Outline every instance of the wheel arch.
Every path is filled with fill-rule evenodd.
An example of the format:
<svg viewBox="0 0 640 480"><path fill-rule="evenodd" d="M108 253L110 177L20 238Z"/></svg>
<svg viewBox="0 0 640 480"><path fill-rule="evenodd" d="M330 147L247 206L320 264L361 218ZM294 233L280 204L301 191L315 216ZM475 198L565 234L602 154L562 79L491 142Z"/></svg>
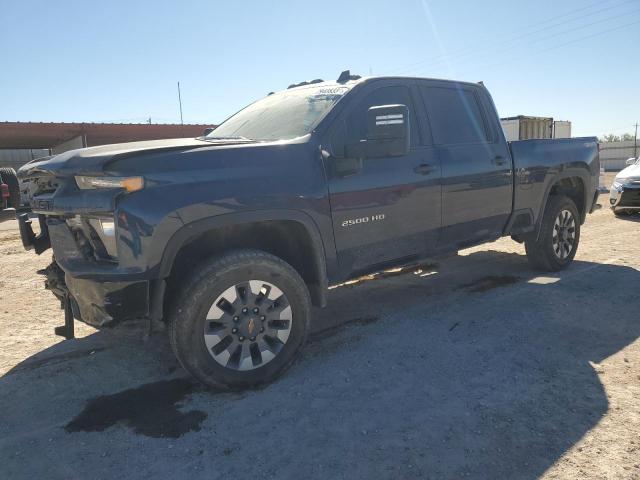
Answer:
<svg viewBox="0 0 640 480"><path fill-rule="evenodd" d="M318 229L313 219L303 212L295 210L262 210L256 211L228 214L200 219L183 226L171 237L162 256L158 277L166 279L168 285L180 277L185 266L181 264L187 261L191 262L227 251L246 248L258 249L277 256L293 266L305 281L314 305L321 306L326 305L327 278L324 245Z"/></svg>
<svg viewBox="0 0 640 480"><path fill-rule="evenodd" d="M588 171L581 169L566 170L552 177L546 187L539 210L536 222L535 234L537 239L540 232L540 228L545 211L551 195L566 195L574 201L580 215L580 224L584 223L589 208L589 175Z"/></svg>

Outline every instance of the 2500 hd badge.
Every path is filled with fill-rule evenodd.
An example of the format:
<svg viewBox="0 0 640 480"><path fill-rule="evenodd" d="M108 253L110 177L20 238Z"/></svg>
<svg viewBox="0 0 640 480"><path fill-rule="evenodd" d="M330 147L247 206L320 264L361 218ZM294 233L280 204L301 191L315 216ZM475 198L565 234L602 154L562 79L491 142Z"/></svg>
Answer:
<svg viewBox="0 0 640 480"><path fill-rule="evenodd" d="M385 220L385 214L377 214L371 216L363 217L355 219L349 219L342 222L341 227L345 227L371 222Z"/></svg>

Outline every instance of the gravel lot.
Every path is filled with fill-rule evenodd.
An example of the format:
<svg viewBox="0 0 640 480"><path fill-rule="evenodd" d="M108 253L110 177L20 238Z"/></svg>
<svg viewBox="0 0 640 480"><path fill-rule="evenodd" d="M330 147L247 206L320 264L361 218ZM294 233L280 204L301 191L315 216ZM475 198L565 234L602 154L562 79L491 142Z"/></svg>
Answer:
<svg viewBox="0 0 640 480"><path fill-rule="evenodd" d="M528 269L523 247L508 239L464 251L435 265L331 290L328 309L315 311L315 335L302 356L284 377L264 389L233 394L205 391L190 381L176 364L162 332L143 342L141 325L100 332L78 323L76 340L64 341L53 335L53 327L63 323L63 315L53 296L44 290L36 270L49 264L50 256L23 252L16 229L9 225L0 230L0 478L236 478L525 478L640 478L640 216L617 219L605 208L588 217L574 266L559 274L539 274Z"/></svg>

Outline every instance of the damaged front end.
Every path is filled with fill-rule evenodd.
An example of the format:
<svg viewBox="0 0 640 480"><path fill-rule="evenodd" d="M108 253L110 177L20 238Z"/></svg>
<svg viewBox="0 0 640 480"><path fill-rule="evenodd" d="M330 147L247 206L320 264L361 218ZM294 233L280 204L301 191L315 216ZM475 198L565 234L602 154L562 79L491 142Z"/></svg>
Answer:
<svg viewBox="0 0 640 480"><path fill-rule="evenodd" d="M51 291L61 303L61 308L65 309L65 326L56 328L56 334L69 338L74 338L73 318L97 328L111 327L124 320L149 317L150 282L146 280L132 281L100 281L104 278L109 279L109 274L117 265L95 260L95 251L82 232L81 227L77 227L76 232L66 221L59 218L40 215L40 233L36 236L26 215L19 219L23 242L26 248L33 248L38 255L51 246L53 247L53 261L48 267L37 272L45 276L45 288ZM68 271L75 272L78 276L69 275Z"/></svg>
<svg viewBox="0 0 640 480"><path fill-rule="evenodd" d="M45 289L50 290L61 303L61 308L66 308L68 302L74 318L97 328L110 327L125 319L142 318L148 314L148 282L144 281L136 282L98 282L91 280L74 278L63 271L58 264L54 255L52 262L49 266L36 272L45 276Z"/></svg>
<svg viewBox="0 0 640 480"><path fill-rule="evenodd" d="M65 325L56 329L56 334L69 338L74 338L73 320L76 319L97 328L111 327L125 320L136 319L151 319L150 310L151 289L163 293L164 281L145 278L146 270L122 261L118 254L114 213L119 192L115 190L83 190L77 185L73 176L58 177L49 172L35 171L22 180L32 189L29 198L32 210L38 217L39 233L35 232L33 222L26 213L17 216L24 248L40 255L49 248L53 248L53 262L46 268L38 272L45 276L45 288L51 291L61 303L61 308L65 309ZM121 212L120 234L127 242L132 237L127 228L127 212ZM156 308L153 313L161 315L161 309Z"/></svg>

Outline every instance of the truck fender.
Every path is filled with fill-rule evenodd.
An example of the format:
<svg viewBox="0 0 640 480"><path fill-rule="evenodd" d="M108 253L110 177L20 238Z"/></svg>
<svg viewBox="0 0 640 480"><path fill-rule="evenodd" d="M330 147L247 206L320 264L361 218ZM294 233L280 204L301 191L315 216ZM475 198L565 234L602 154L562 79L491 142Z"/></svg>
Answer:
<svg viewBox="0 0 640 480"><path fill-rule="evenodd" d="M589 183L590 177L588 167L583 168L578 168L564 169L551 177L547 183L536 220L535 231L536 240L539 234L542 220L546 206L548 202L549 196L552 189L558 182L566 178L577 177L581 179L584 186L583 199L585 207L581 215L581 223L583 223L589 208Z"/></svg>
<svg viewBox="0 0 640 480"><path fill-rule="evenodd" d="M280 210L258 210L226 214L203 218L184 225L174 233L166 245L159 267L157 278L165 278L170 275L173 264L178 253L183 246L200 235L208 231L227 226L246 224L265 221L291 221L299 223L304 227L312 242L313 251L309 252L312 257L316 276L318 280L318 285L308 285L314 305L326 306L326 292L328 286L325 249L319 229L313 219L307 214L298 210Z"/></svg>

